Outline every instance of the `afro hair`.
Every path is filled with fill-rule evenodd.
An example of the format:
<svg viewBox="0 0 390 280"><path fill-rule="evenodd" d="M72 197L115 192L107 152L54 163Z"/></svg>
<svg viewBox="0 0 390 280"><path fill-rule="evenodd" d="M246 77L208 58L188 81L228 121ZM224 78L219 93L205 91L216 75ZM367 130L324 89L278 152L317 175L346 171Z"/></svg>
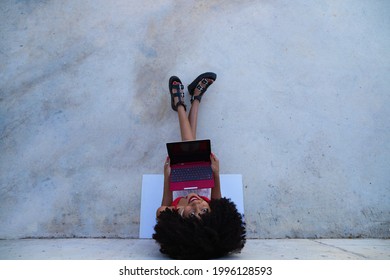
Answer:
<svg viewBox="0 0 390 280"><path fill-rule="evenodd" d="M174 259L212 259L219 258L234 253L239 253L244 246L246 241L246 234L244 218L237 210L236 206L230 199L224 198L219 199L212 199L210 202L210 212L202 215L200 219L195 217L189 218L184 218L180 216L176 210L167 209L162 212L157 219L157 223L154 228L155 232L152 237L160 244L160 252Z"/></svg>

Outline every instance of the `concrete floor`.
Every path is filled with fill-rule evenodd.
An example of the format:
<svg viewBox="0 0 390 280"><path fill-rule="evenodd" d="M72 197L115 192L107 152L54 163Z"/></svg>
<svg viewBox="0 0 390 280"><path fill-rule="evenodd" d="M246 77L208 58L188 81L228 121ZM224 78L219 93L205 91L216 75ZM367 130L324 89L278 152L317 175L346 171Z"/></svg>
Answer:
<svg viewBox="0 0 390 280"><path fill-rule="evenodd" d="M135 0L35 1L1 0L0 8L0 239L85 237L90 238L138 238L140 222L140 199L143 174L161 174L166 154L165 142L180 140L177 117L170 107L167 82L171 75L178 75L186 85L202 72L215 71L219 77L203 98L199 117L198 138L211 138L213 151L220 157L222 174L243 174L244 202L249 243L242 257L267 257L276 250L276 258L314 257L377 258L386 246L370 247L374 255L348 247L307 240L260 240L264 238L390 238L390 82L389 76L390 54L390 1L340 0L323 1L289 0L262 1L204 0L173 1ZM82 257L156 257L150 240L39 240L1 241L2 251L14 257L72 257L75 250ZM132 255L125 249L133 247L146 249L145 255ZM122 250L109 250L111 245ZM384 245L388 241L374 241ZM287 245L295 249L284 250Z"/></svg>
<svg viewBox="0 0 390 280"><path fill-rule="evenodd" d="M144 260L156 259L158 260L166 258L158 252L158 247L153 240L149 239L25 239L21 240L0 240L0 259L17 260L109 260L131 259ZM293 260L297 259L302 260L390 260L390 240L376 239L289 239L273 239L267 240L249 239L241 254L233 255L225 258L232 260L236 259L259 260Z"/></svg>

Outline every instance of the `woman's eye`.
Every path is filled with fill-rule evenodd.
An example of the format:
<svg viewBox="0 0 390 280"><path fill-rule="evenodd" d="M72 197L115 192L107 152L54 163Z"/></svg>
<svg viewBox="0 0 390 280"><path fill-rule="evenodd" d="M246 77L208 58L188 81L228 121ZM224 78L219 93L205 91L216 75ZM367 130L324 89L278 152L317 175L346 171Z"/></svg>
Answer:
<svg viewBox="0 0 390 280"><path fill-rule="evenodd" d="M195 213L194 212L190 213L189 217L190 216L191 217L195 217Z"/></svg>
<svg viewBox="0 0 390 280"><path fill-rule="evenodd" d="M206 208L204 208L203 210L202 208L202 213L208 213L210 211Z"/></svg>

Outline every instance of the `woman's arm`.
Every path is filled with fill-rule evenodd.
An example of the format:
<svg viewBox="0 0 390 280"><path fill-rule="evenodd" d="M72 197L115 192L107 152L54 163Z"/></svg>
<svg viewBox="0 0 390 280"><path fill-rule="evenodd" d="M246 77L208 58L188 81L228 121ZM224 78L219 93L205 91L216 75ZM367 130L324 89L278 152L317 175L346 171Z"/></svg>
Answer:
<svg viewBox="0 0 390 280"><path fill-rule="evenodd" d="M170 174L171 170L170 165L170 160L168 156L167 158L164 165L164 185L163 196L161 206L169 206L172 204L173 198L172 191L170 190L169 179Z"/></svg>
<svg viewBox="0 0 390 280"><path fill-rule="evenodd" d="M164 186L163 195L162 199L161 206L169 206L172 204L173 198L172 191L170 191L169 184L169 176L166 176L164 173Z"/></svg>
<svg viewBox="0 0 390 280"><path fill-rule="evenodd" d="M170 166L170 160L168 156L167 158L164 165L164 184L163 195L161 205L162 206L158 208L156 212L156 217L158 217L160 213L166 209L167 208L174 208L169 205L171 205L173 200L173 195L171 190L170 192L169 183L169 178L171 169Z"/></svg>
<svg viewBox="0 0 390 280"><path fill-rule="evenodd" d="M211 161L212 170L213 170L215 184L214 182L214 188L212 188L211 195L211 199L219 199L222 197L221 192L220 182L219 165L219 160L216 156L215 154L211 153L210 157Z"/></svg>

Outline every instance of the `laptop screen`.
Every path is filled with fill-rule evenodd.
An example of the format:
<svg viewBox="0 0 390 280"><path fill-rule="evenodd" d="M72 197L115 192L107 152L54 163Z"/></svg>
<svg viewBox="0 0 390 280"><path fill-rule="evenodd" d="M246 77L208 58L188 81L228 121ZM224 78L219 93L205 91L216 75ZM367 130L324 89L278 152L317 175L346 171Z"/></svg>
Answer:
<svg viewBox="0 0 390 280"><path fill-rule="evenodd" d="M171 165L175 164L193 162L210 162L211 146L210 140L194 140L196 141L191 141L171 143L166 143L167 147L169 158L170 156Z"/></svg>

